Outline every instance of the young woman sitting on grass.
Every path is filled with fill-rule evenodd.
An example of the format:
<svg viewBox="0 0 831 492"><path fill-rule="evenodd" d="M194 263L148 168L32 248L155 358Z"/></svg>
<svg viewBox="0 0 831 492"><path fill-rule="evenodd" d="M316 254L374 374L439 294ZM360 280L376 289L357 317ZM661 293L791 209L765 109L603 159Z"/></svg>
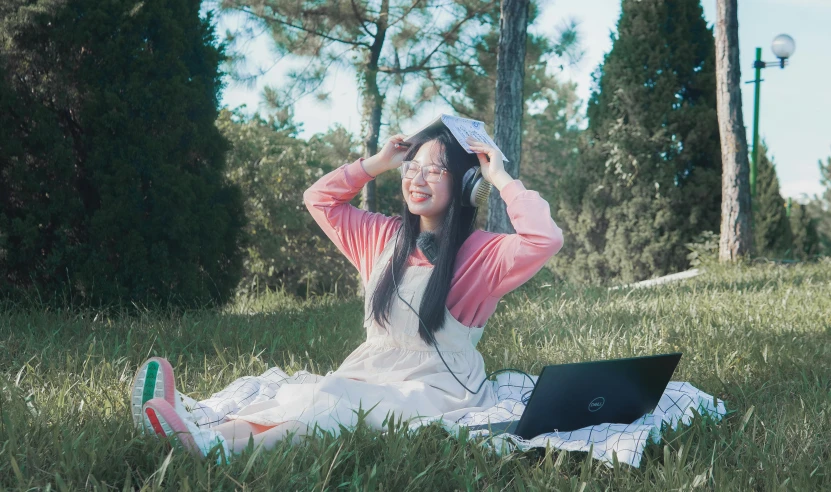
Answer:
<svg viewBox="0 0 831 492"><path fill-rule="evenodd" d="M321 228L359 271L365 288L365 341L349 355L338 369L323 376L300 371L291 376L276 367L257 377L241 378L210 398L197 403L174 390L172 366L164 359L152 358L139 367L132 389L132 410L136 424L163 436L175 437L183 447L203 457L217 445L227 457L244 449L250 440L267 448L290 436L294 441L319 429L339 435L341 424L348 429L357 423L357 409L370 410L364 421L373 428L384 430L386 419L392 413L398 420L439 415L450 420L495 406L499 401L491 385L482 383L486 376L483 358L476 348L489 317L493 314L501 297L529 280L563 246L563 234L551 217L548 203L505 171L500 151L482 142L467 140L475 154L468 154L446 127L419 134L408 143L401 134L392 137L378 154L342 166L322 177L304 193L305 204ZM478 201L470 202L470 186L476 165L481 167L481 176L499 190L516 234L499 234L474 229ZM363 211L348 204L364 185L381 173L401 168L403 204L401 217Z"/></svg>

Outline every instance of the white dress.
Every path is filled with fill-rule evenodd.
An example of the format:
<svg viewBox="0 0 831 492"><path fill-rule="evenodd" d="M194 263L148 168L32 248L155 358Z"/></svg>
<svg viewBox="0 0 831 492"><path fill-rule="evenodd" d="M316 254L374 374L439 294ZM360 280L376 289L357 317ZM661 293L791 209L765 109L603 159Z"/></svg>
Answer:
<svg viewBox="0 0 831 492"><path fill-rule="evenodd" d="M201 424L214 425L233 418L271 427L288 421L295 426L300 423L339 435L341 425L352 429L357 423L358 409L370 410L365 422L375 429L385 430L387 415L396 414L396 421L420 417L432 417L454 421L471 412L481 412L497 404L493 381L482 383L486 377L484 360L476 348L485 327L468 327L456 320L445 307L445 326L434 334L446 366L435 349L423 342L418 333L419 319L397 295L391 305L389 330L375 322L371 314L371 295L391 258L394 240L389 240L375 263L366 288L364 325L368 337L343 362L339 368L323 376L300 371L291 377L275 366L259 377L243 378L209 399L190 406ZM398 281L399 293L409 304L418 309L433 266L410 266ZM475 394L464 389L448 370L448 366L465 386L474 391L481 387Z"/></svg>

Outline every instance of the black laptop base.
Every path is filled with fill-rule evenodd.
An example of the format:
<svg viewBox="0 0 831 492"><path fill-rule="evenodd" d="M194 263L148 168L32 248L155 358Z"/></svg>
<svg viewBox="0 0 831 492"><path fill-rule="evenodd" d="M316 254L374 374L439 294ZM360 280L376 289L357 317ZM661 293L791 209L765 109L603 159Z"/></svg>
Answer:
<svg viewBox="0 0 831 492"><path fill-rule="evenodd" d="M528 439L550 432L567 432L594 425L605 423L629 424L646 414L652 412L657 405L681 357L682 353L673 353L650 356L587 362L545 366L542 371L520 420L497 422L468 426L469 430L490 429L493 435L507 432Z"/></svg>

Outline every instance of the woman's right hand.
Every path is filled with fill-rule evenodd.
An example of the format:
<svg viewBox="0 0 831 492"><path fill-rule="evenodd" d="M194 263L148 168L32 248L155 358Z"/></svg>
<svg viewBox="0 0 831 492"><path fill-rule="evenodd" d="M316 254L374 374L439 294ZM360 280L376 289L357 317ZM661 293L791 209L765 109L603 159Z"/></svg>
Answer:
<svg viewBox="0 0 831 492"><path fill-rule="evenodd" d="M410 143L404 143L405 135L401 134L391 136L381 150L376 154L364 161L368 171L373 175L376 175L389 170L395 169L401 166L404 157L409 148ZM377 174L369 169L378 170Z"/></svg>

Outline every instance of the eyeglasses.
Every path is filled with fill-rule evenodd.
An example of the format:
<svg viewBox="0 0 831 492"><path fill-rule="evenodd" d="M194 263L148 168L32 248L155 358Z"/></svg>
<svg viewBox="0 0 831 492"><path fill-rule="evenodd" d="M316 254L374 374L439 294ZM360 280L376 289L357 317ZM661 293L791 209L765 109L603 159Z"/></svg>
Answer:
<svg viewBox="0 0 831 492"><path fill-rule="evenodd" d="M426 182L433 183L439 183L447 169L433 164L425 166L420 166L414 161L402 161L403 173L403 178L408 179L414 179L419 171L421 171L422 176Z"/></svg>

